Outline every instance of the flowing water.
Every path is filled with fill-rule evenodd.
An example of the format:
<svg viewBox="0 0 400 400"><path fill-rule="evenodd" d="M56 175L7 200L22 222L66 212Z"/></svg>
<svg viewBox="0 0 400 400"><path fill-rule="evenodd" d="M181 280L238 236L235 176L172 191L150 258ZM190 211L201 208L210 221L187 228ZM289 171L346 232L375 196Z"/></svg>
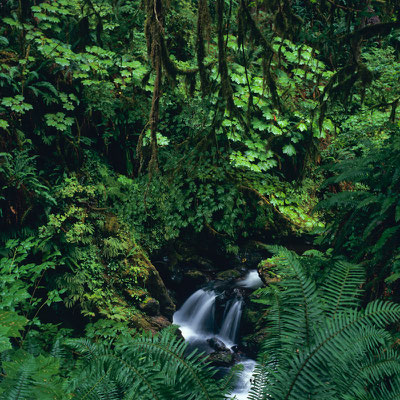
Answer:
<svg viewBox="0 0 400 400"><path fill-rule="evenodd" d="M237 339L241 316L242 313L243 301L242 299L237 299L227 305L225 314L223 318L222 325L220 331L217 336L230 348L236 344L237 344Z"/></svg>
<svg viewBox="0 0 400 400"><path fill-rule="evenodd" d="M252 270L248 272L248 273L242 281L239 281L237 285L240 287L255 289L260 287L264 284L263 283L259 275L257 270Z"/></svg>
<svg viewBox="0 0 400 400"><path fill-rule="evenodd" d="M178 311L174 313L173 323L179 325L183 336L191 348L197 348L208 353L215 351L210 346L207 340L215 337L221 341L227 348L232 350L239 340L239 336L240 322L244 305L244 301L240 294L234 291L228 300L222 301L223 313L219 313L220 318L216 318L216 304L221 293L216 289L199 289L189 297ZM255 364L254 360L244 357L239 357L243 368L232 396L235 395L237 400L246 400L250 388L250 380ZM258 271L254 270L248 272L244 279L238 282L235 286L250 289L255 289L261 286L262 282L258 275Z"/></svg>
<svg viewBox="0 0 400 400"><path fill-rule="evenodd" d="M194 338L197 339L201 339L208 336L213 332L214 326L215 303L216 295L214 291L208 291L201 289L194 293L187 299L183 305L174 315L173 320L174 324L179 325L184 338L189 341Z"/></svg>
<svg viewBox="0 0 400 400"><path fill-rule="evenodd" d="M250 390L251 384L251 379L256 363L253 359L245 359L240 362L243 366L243 370L239 377L235 388L232 394L232 396L234 395L237 400L247 400L247 397Z"/></svg>

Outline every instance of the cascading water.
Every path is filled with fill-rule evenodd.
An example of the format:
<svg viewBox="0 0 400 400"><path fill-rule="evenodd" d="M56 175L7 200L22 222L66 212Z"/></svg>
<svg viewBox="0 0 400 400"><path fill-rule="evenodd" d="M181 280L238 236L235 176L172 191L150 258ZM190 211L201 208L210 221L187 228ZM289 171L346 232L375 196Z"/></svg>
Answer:
<svg viewBox="0 0 400 400"><path fill-rule="evenodd" d="M239 328L242 313L243 301L244 300L238 299L231 304L228 309L228 304L226 308L228 310L225 314L220 331L218 337L229 347L231 347L237 343L237 336Z"/></svg>
<svg viewBox="0 0 400 400"><path fill-rule="evenodd" d="M238 282L237 286L245 288L254 289L261 287L263 283L259 275L257 270L250 270L244 279Z"/></svg>
<svg viewBox="0 0 400 400"><path fill-rule="evenodd" d="M213 333L214 325L215 302L216 296L215 291L207 291L200 289L194 293L188 298L180 309L173 315L173 323L179 325L183 336L187 340L193 337L203 336L208 334L208 336Z"/></svg>
<svg viewBox="0 0 400 400"><path fill-rule="evenodd" d="M185 302L181 308L174 314L173 323L180 326L183 337L188 341L190 346L211 353L214 349L210 347L208 340L216 336L227 347L226 351L233 348L238 342L238 335L244 302L240 294L240 290L231 288L229 293L235 293L234 298L227 301L222 294L222 300L218 301L219 306L222 302L223 312L215 313L217 296L221 300L221 292L215 285L213 290L201 289L192 294ZM237 385L232 395L235 395L237 400L246 400L250 387L250 380L256 361L236 355L242 364L244 369L238 379ZM253 289L261 286L262 282L258 275L258 271L254 270L249 272L247 276L235 285L240 288ZM222 322L216 321L216 314L222 316Z"/></svg>

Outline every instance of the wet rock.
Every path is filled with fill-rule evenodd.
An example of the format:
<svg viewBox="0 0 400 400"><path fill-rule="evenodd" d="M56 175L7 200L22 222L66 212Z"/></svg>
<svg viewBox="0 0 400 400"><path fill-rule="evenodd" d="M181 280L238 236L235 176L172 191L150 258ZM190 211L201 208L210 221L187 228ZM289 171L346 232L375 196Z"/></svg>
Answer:
<svg viewBox="0 0 400 400"><path fill-rule="evenodd" d="M231 347L231 349L234 353L238 353L240 350L239 346L237 345L235 345Z"/></svg>
<svg viewBox="0 0 400 400"><path fill-rule="evenodd" d="M146 286L148 291L152 297L158 300L161 314L172 320L173 313L175 312L175 306L170 296L166 287L157 270L153 267L150 272L146 282Z"/></svg>
<svg viewBox="0 0 400 400"><path fill-rule="evenodd" d="M210 361L212 366L221 367L229 367L235 364L235 357L233 353L232 353L228 350L225 351L216 351L212 353L208 356L208 361Z"/></svg>
<svg viewBox="0 0 400 400"><path fill-rule="evenodd" d="M219 352L220 351L229 351L229 350L222 341L215 337L207 339L207 341L210 346L210 347Z"/></svg>
<svg viewBox="0 0 400 400"><path fill-rule="evenodd" d="M183 278L183 273L179 271L177 272L172 272L169 278L171 285L177 288L182 284Z"/></svg>
<svg viewBox="0 0 400 400"><path fill-rule="evenodd" d="M175 331L175 335L178 339L182 340L186 340L185 339L183 335L182 332L178 327Z"/></svg>
<svg viewBox="0 0 400 400"><path fill-rule="evenodd" d="M265 340L267 333L265 329L264 329L256 332L256 333L245 336L242 338L242 342L240 346L239 345L239 350L244 353L248 356L252 358L256 358L260 350L262 344Z"/></svg>
<svg viewBox="0 0 400 400"><path fill-rule="evenodd" d="M153 298L149 298L142 302L139 306L139 308L145 313L150 316L156 316L160 314L160 306L159 301Z"/></svg>
<svg viewBox="0 0 400 400"><path fill-rule="evenodd" d="M216 269L215 266L213 266L212 262L206 259L199 256L192 256L188 262L189 264L193 265L194 269L206 272L214 271Z"/></svg>
<svg viewBox="0 0 400 400"><path fill-rule="evenodd" d="M259 321L261 316L263 315L261 309L260 311L247 308L245 308L242 315L242 325L244 326L243 330L247 331L250 327L250 332L252 331L254 332L258 321ZM248 329L245 328L248 327Z"/></svg>
<svg viewBox="0 0 400 400"><path fill-rule="evenodd" d="M234 269L242 269L246 270L251 269L256 269L258 264L265 258L269 257L270 253L267 251L259 247L258 243L252 241L242 246L238 254L231 260L231 264Z"/></svg>
<svg viewBox="0 0 400 400"><path fill-rule="evenodd" d="M174 273L174 277L173 282L171 286L177 302L177 304L180 304L186 299L194 292L202 287L210 280L209 276L201 271L193 270L195 269L187 269L180 272Z"/></svg>

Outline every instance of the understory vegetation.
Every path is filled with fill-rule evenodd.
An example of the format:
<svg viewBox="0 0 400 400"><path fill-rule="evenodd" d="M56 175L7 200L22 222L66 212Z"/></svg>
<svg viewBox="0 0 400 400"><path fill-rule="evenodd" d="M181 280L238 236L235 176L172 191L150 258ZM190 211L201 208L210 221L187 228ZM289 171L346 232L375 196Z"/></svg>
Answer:
<svg viewBox="0 0 400 400"><path fill-rule="evenodd" d="M235 267L236 278L252 265L252 255L262 254L263 261L255 263L264 285L249 296L257 308L253 330L260 339L249 400L371 400L400 398L400 124L397 107L400 100L400 3L396 0L1 0L0 11L0 400L86 399L99 400L231 399L240 364L222 378L205 354L190 351L171 318L186 292Z"/></svg>

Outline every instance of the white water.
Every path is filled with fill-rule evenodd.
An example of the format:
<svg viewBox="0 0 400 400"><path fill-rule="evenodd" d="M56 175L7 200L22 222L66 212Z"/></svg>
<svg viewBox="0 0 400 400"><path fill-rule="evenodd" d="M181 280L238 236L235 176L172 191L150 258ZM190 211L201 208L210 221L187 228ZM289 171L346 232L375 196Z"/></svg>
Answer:
<svg viewBox="0 0 400 400"><path fill-rule="evenodd" d="M215 315L215 307L216 293L211 290L206 290L200 289L194 293L187 299L183 305L173 316L173 323L179 325L183 336L188 342L193 344L197 347L208 346L207 339L217 336L224 343L227 348L232 348L237 342L242 310L244 304L242 299L235 299L226 303L222 321L221 328L216 336L214 331ZM246 400L251 385L250 380L255 365L255 361L250 359L242 359L240 363L242 364L244 368L238 379L237 385L231 395L237 397L231 397L237 400ZM250 271L252 283L250 283L244 279L245 284L255 284L254 271ZM208 351L213 351L210 347ZM257 271L256 272L259 280Z"/></svg>
<svg viewBox="0 0 400 400"><path fill-rule="evenodd" d="M259 275L257 270L250 270L243 280L238 282L237 285L241 287L255 289L260 287L264 284L263 283Z"/></svg>
<svg viewBox="0 0 400 400"><path fill-rule="evenodd" d="M235 396L234 399L241 400L247 400L247 397L250 390L251 384L251 379L256 363L253 359L246 359L239 363L243 365L243 370L238 378L238 381L234 390L230 395Z"/></svg>
<svg viewBox="0 0 400 400"><path fill-rule="evenodd" d="M243 301L241 300L235 300L229 308L229 310L226 314L223 320L220 332L219 331L218 337L229 347L234 346L237 342L237 336L241 318L242 312Z"/></svg>
<svg viewBox="0 0 400 400"><path fill-rule="evenodd" d="M173 315L173 323L179 325L183 336L187 341L191 338L199 338L212 336L214 321L215 301L216 295L214 291L207 291L200 289L190 296L179 310Z"/></svg>

